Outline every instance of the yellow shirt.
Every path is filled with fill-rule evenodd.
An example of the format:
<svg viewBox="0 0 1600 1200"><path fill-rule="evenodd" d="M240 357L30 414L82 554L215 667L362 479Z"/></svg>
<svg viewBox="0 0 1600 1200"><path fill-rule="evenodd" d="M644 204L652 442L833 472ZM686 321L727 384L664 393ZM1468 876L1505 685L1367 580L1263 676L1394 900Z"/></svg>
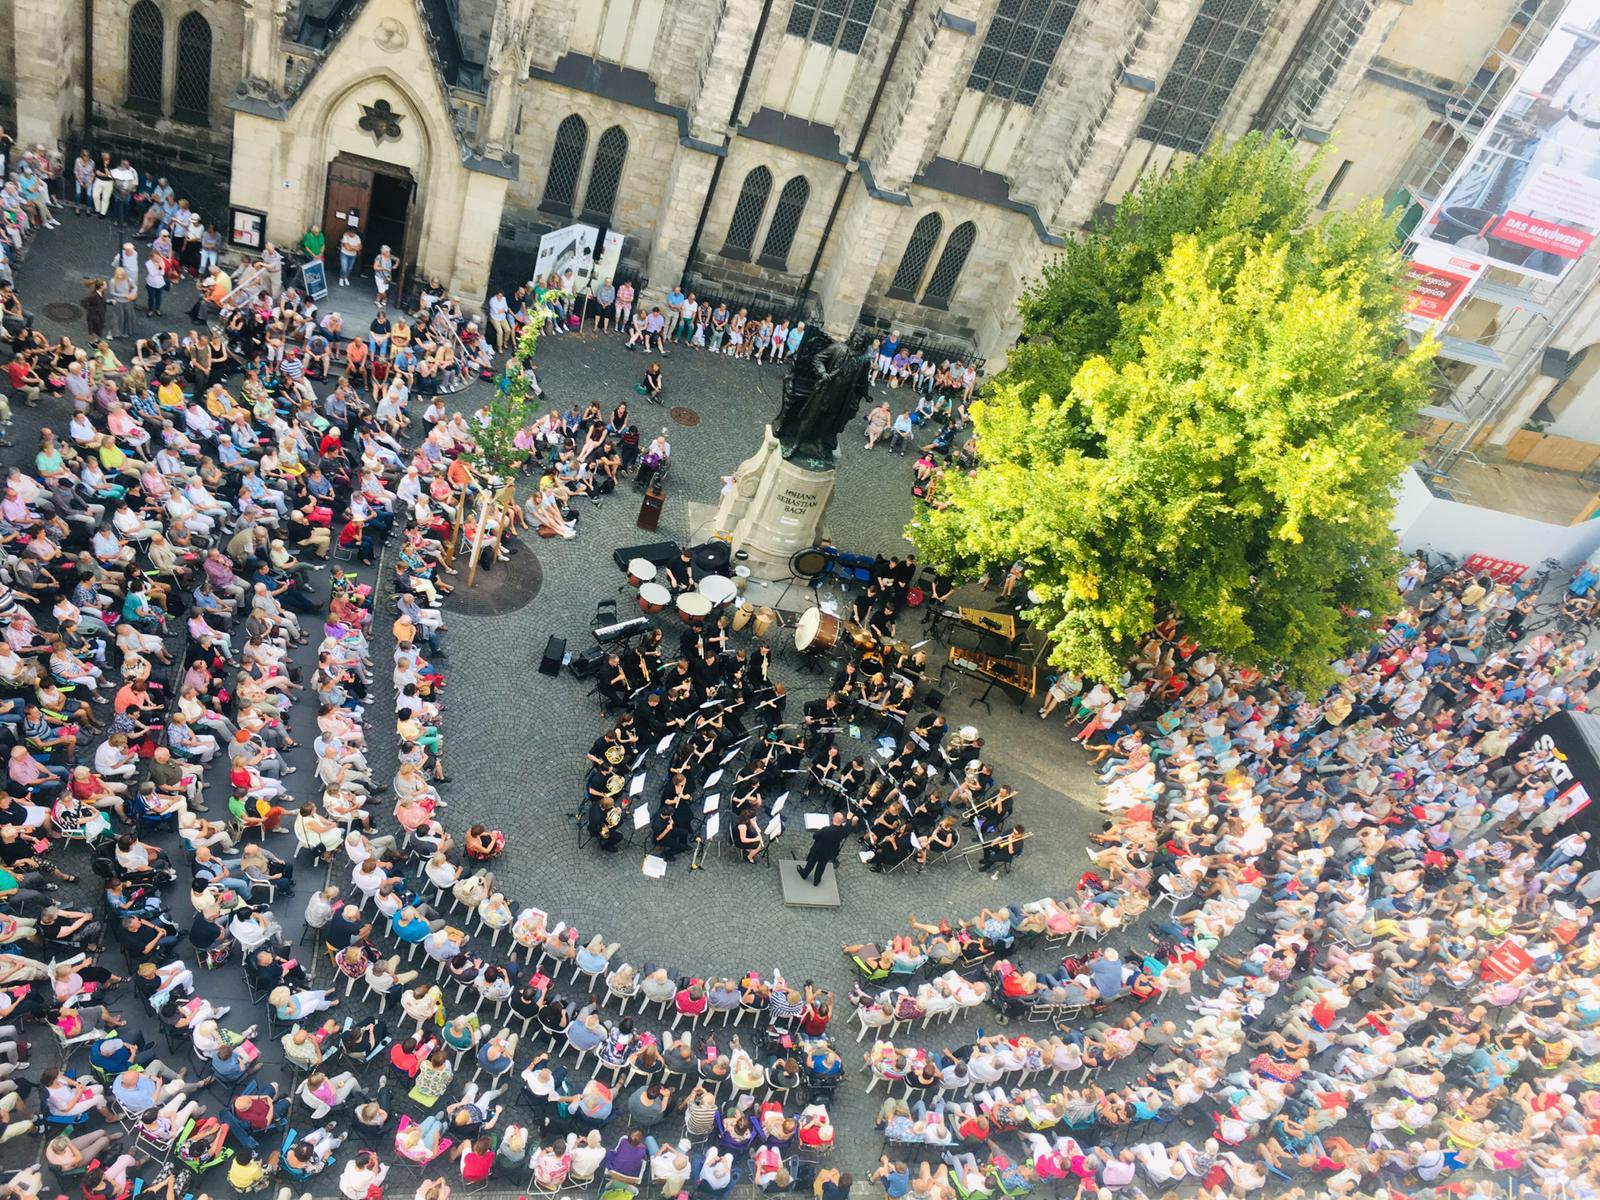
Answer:
<svg viewBox="0 0 1600 1200"><path fill-rule="evenodd" d="M158 390L158 401L161 406L171 408L181 408L184 403L184 396L181 384L174 380L160 386Z"/></svg>
<svg viewBox="0 0 1600 1200"><path fill-rule="evenodd" d="M243 1164L236 1157L229 1167L228 1182L235 1190L246 1191L260 1183L264 1177L264 1171L259 1161L253 1159L247 1164Z"/></svg>

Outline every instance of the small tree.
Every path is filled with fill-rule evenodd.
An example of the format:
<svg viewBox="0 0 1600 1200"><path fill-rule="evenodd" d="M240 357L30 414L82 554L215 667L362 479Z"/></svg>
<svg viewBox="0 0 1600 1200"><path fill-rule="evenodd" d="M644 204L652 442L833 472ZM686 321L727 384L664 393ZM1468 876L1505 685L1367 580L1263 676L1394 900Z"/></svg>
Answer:
<svg viewBox="0 0 1600 1200"><path fill-rule="evenodd" d="M528 454L516 445L516 438L531 420L527 370L532 361L539 339L539 322L533 320L521 333L495 387L493 395L487 407L488 423L475 434L478 450L474 463L485 473L507 479L513 478Z"/></svg>
<svg viewBox="0 0 1600 1200"><path fill-rule="evenodd" d="M1425 395L1430 346L1404 348L1393 227L1375 207L1305 225L1305 171L1278 141L1253 139L1151 184L1130 201L1137 217L1094 231L1053 266L1022 306L1029 338L973 411L981 465L965 477L952 471L909 535L934 564L998 571L1021 559L1040 598L1033 620L1051 641L1051 662L1097 679L1115 680L1142 636L1167 611L1181 612L1187 631L1235 661L1266 669L1282 665L1298 682L1324 679L1330 663L1371 631L1370 616L1392 602L1396 544L1388 525L1396 479L1411 457L1406 431Z"/></svg>

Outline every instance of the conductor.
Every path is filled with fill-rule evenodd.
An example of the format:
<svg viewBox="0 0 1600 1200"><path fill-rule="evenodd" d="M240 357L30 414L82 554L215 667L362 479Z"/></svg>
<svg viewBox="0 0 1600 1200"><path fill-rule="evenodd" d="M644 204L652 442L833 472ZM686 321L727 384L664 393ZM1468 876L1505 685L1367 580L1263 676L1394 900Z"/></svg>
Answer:
<svg viewBox="0 0 1600 1200"><path fill-rule="evenodd" d="M851 832L844 813L835 812L829 825L816 832L807 858L799 873L800 878L808 881L814 886L820 886L826 868L830 865L836 865L844 842Z"/></svg>

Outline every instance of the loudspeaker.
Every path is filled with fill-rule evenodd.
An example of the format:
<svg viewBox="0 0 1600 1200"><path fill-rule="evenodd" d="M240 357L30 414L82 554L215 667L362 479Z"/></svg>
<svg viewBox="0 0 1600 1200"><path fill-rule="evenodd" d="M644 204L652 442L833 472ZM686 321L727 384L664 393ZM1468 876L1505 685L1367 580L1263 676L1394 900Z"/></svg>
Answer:
<svg viewBox="0 0 1600 1200"><path fill-rule="evenodd" d="M539 669L540 673L548 676L555 677L559 676L566 650L566 643L565 639L551 634L547 642Z"/></svg>
<svg viewBox="0 0 1600 1200"><path fill-rule="evenodd" d="M940 710L946 698L945 694L936 689L931 689L924 699L924 704L932 710L936 711Z"/></svg>
<svg viewBox="0 0 1600 1200"><path fill-rule="evenodd" d="M613 553L613 560L619 570L626 570L628 562L635 558L643 558L659 568L679 558L680 552L678 544L670 541L617 548Z"/></svg>
<svg viewBox="0 0 1600 1200"><path fill-rule="evenodd" d="M691 554L696 571L706 574L727 575L730 561L730 547L728 543L714 540L694 548Z"/></svg>
<svg viewBox="0 0 1600 1200"><path fill-rule="evenodd" d="M581 679L588 679L608 657L608 652L605 648L594 646L583 651L573 658L570 668L574 676Z"/></svg>

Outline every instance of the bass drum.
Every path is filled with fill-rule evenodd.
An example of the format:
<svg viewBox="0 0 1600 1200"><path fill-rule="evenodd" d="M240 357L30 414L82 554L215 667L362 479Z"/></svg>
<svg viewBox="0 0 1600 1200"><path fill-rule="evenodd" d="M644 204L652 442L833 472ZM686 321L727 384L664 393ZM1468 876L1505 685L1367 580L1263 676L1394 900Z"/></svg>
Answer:
<svg viewBox="0 0 1600 1200"><path fill-rule="evenodd" d="M802 653L819 656L829 654L839 642L843 627L839 618L818 608L811 608L800 617L795 628L795 648Z"/></svg>

